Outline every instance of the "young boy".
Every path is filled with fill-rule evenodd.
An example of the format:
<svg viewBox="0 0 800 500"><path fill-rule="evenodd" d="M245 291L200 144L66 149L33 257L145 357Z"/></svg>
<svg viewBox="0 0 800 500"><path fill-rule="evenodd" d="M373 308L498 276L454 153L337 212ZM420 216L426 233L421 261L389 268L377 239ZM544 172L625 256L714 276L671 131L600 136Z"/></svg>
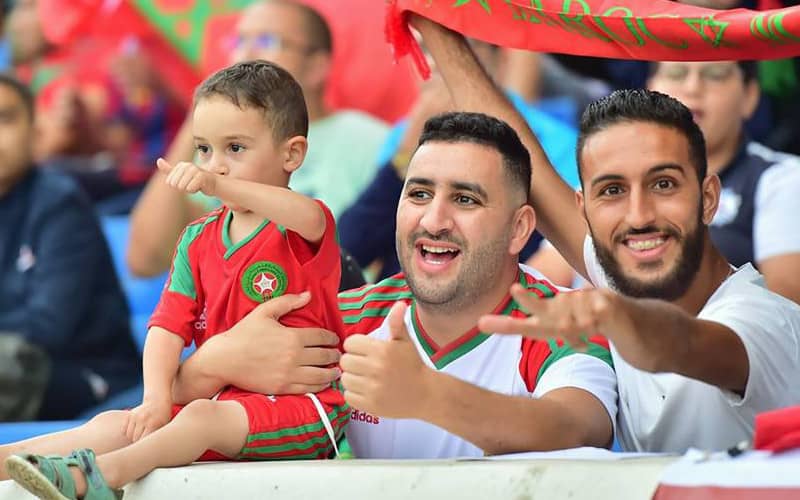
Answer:
<svg viewBox="0 0 800 500"><path fill-rule="evenodd" d="M341 333L342 325L335 297L341 272L332 214L323 204L287 189L289 175L302 164L307 145L308 116L300 87L284 69L263 60L236 64L211 76L196 90L193 124L199 167L186 162L173 166L161 159L157 167L168 172L166 183L177 189L219 197L225 205L187 227L179 240L170 276L150 324L144 351L144 395L142 404L131 411L103 413L77 429L8 446L6 452L65 453L77 447L88 447L61 458L27 454L10 456L6 461L7 474L40 498L115 498L115 490L159 467L186 465L196 460L234 459L327 458L336 450L336 441L341 437L349 414L340 392L333 388L302 396L270 396L228 387L211 400L173 401L172 388L182 348L193 341L200 346L211 336L227 330L260 303L286 293L312 292L309 305L282 318L288 326L317 326Z"/></svg>

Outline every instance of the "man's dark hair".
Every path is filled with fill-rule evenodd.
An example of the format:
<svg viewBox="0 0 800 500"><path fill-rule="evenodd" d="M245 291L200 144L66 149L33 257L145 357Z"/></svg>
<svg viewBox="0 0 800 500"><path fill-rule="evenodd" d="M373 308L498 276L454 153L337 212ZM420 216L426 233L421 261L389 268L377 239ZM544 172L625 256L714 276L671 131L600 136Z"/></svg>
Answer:
<svg viewBox="0 0 800 500"><path fill-rule="evenodd" d="M277 142L296 136L308 136L308 114L302 89L295 79L283 68L273 63L261 60L256 60L237 63L212 75L201 84L194 93L195 104L201 100L216 96L224 97L240 108L253 107L263 112L265 119L272 129L273 135Z"/></svg>
<svg viewBox="0 0 800 500"><path fill-rule="evenodd" d="M512 185L517 186L524 192L526 200L531 180L531 164L530 155L513 128L505 122L493 117L480 113L458 112L448 112L432 117L426 122L418 143L418 147L428 142L443 142L452 143L467 142L490 147L499 152L503 159L504 169Z"/></svg>
<svg viewBox="0 0 800 500"><path fill-rule="evenodd" d="M0 72L0 85L10 89L19 97L22 102L29 119L34 120L35 102L33 94L27 85L21 82L13 76L7 73Z"/></svg>
<svg viewBox="0 0 800 500"><path fill-rule="evenodd" d="M312 7L302 2L295 0L268 0L274 3L279 3L293 6L301 11L305 20L305 27L307 40L311 51L322 51L327 53L331 53L333 49L333 42L330 28L327 22L321 14Z"/></svg>
<svg viewBox="0 0 800 500"><path fill-rule="evenodd" d="M586 108L581 118L576 150L580 179L583 186L581 154L586 141L590 136L618 123L651 123L675 129L685 136L688 142L690 160L695 168L698 179L701 183L707 174L707 162L704 137L699 127L694 121L691 111L677 100L663 93L642 89L616 90L611 94L592 103ZM618 146L624 148L625 144Z"/></svg>

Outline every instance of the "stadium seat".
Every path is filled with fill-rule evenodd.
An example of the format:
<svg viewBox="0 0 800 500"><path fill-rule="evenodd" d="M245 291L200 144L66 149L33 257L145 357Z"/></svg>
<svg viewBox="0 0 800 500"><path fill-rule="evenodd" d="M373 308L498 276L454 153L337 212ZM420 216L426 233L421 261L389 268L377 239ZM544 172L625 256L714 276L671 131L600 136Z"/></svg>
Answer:
<svg viewBox="0 0 800 500"><path fill-rule="evenodd" d="M148 319L158 302L160 294L166 279L166 273L155 278L141 278L134 276L129 272L125 259L129 236L129 216L100 216L102 229L108 242L115 269L118 276L129 305L131 316L131 329L138 348L142 350L146 333L146 326Z"/></svg>

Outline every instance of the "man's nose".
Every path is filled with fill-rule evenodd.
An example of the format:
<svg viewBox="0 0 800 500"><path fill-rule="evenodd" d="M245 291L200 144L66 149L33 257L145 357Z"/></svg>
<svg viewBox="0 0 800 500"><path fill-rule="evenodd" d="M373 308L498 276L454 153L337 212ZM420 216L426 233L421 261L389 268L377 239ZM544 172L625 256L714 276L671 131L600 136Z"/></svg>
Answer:
<svg viewBox="0 0 800 500"><path fill-rule="evenodd" d="M420 224L427 232L433 235L437 235L448 231L453 228L453 222L451 208L444 198L435 198L425 207L425 212L421 219Z"/></svg>

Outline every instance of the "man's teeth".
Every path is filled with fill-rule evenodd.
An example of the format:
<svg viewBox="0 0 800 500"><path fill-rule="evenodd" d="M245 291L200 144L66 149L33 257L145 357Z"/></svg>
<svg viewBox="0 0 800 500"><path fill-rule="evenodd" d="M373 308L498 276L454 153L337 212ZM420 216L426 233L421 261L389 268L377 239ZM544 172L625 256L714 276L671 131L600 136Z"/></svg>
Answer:
<svg viewBox="0 0 800 500"><path fill-rule="evenodd" d="M443 254L444 253L451 252L455 253L458 250L451 248L438 247L423 245L422 250L429 253Z"/></svg>
<svg viewBox="0 0 800 500"><path fill-rule="evenodd" d="M664 243L665 239L663 237L659 238L644 240L636 240L634 241L630 240L625 243L631 249L639 251L652 249L657 247Z"/></svg>

